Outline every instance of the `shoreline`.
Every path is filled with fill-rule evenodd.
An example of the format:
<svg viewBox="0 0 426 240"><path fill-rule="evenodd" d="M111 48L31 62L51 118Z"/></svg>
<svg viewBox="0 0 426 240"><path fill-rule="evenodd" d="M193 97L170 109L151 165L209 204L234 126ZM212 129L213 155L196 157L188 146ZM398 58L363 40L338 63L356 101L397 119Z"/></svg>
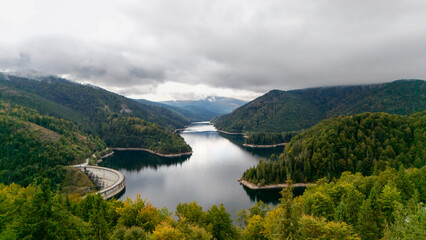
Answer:
<svg viewBox="0 0 426 240"><path fill-rule="evenodd" d="M114 151L111 152L100 157L100 159L98 159L96 163L97 163L97 164L102 162L104 158L106 158L114 154Z"/></svg>
<svg viewBox="0 0 426 240"><path fill-rule="evenodd" d="M242 135L245 137L247 136L243 133L233 133L221 130L217 129L216 130L216 131L227 134L232 135Z"/></svg>
<svg viewBox="0 0 426 240"><path fill-rule="evenodd" d="M192 152L179 153L173 154L165 154L159 153L149 149L141 148L111 148L112 150L121 151L145 151L162 157L166 157L170 158L174 157L178 157L190 155L194 152L190 151Z"/></svg>
<svg viewBox="0 0 426 240"><path fill-rule="evenodd" d="M272 189L280 188L284 188L288 187L288 184L285 183L281 184L271 184L262 186L258 186L255 184L254 184L242 179L237 179L238 182L243 185L253 190ZM291 187L304 187L317 185L314 183L295 183L291 185L293 186Z"/></svg>
<svg viewBox="0 0 426 240"><path fill-rule="evenodd" d="M245 147L254 148L271 148L281 146L283 146L287 143L281 143L268 145L264 145L250 144L245 144L244 142L243 146Z"/></svg>
<svg viewBox="0 0 426 240"><path fill-rule="evenodd" d="M114 154L114 151L113 151L109 153L102 156L101 156L99 160L103 160L101 159L106 158Z"/></svg>
<svg viewBox="0 0 426 240"><path fill-rule="evenodd" d="M247 144L245 143L241 146L252 148L272 148L280 146L283 146L287 143L282 143L266 145L254 144ZM217 129L216 130L216 131L222 133L230 135L242 135L244 138L248 139L249 138L246 134L242 133L234 133L221 130Z"/></svg>

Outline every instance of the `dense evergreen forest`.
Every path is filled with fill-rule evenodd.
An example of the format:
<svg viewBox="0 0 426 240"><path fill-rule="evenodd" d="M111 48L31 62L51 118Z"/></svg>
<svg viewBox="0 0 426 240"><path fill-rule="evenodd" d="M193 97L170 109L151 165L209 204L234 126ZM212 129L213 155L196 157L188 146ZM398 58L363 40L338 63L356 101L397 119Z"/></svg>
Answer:
<svg viewBox="0 0 426 240"><path fill-rule="evenodd" d="M46 77L36 80L0 74L0 100L11 103L25 106L38 111L42 114L65 119L71 121L86 133L99 137L111 147L128 147L145 148L164 153L174 153L187 152L191 149L179 135L172 132L175 128L180 128L189 123L187 119L165 108L139 103L121 96L96 87L79 84L55 77Z"/></svg>
<svg viewBox="0 0 426 240"><path fill-rule="evenodd" d="M38 178L42 177L51 179L54 185L61 183L64 180L66 169L61 166L82 162L95 152L103 150L106 146L104 142L97 137L83 133L71 122L65 120L39 114L37 111L0 101L0 182L8 184L15 183L26 186Z"/></svg>
<svg viewBox="0 0 426 240"><path fill-rule="evenodd" d="M340 115L351 115L366 112L385 112L393 114L398 114L407 115L415 112L424 110L426 103L426 85L424 80L400 80L389 83L370 85L351 86L339 87L328 87L286 91L273 90L228 114L220 116L212 120L217 128L224 131L233 132L243 132L247 134L253 132L272 132L276 133L298 131L309 128L327 118ZM278 142L260 142L256 144L269 144Z"/></svg>
<svg viewBox="0 0 426 240"><path fill-rule="evenodd" d="M102 125L101 135L109 147L147 147L152 150L161 153L182 153L191 151L191 147L183 141L183 138L177 134L171 134L154 123L147 122L139 118L129 117L124 117L114 118L110 117L106 119L106 123Z"/></svg>
<svg viewBox="0 0 426 240"><path fill-rule="evenodd" d="M294 136L298 134L297 130L292 132L253 132L246 134L244 141L245 144L264 145L270 145L289 142L292 138Z"/></svg>
<svg viewBox="0 0 426 240"><path fill-rule="evenodd" d="M392 115L385 113L367 113L350 116L341 116L325 120L296 136L286 145L284 154L267 162L262 161L256 166L249 169L243 174L242 179L259 185L279 183L284 183L289 176L294 182L313 182L325 176L329 179L339 177L342 172L349 171L353 173L359 172L366 176L376 173L389 167L397 169L401 166L408 167L421 167L426 165L426 110L409 116Z"/></svg>
<svg viewBox="0 0 426 240"><path fill-rule="evenodd" d="M63 196L60 192L53 193L47 179L39 185L31 185L25 188L12 184L8 186L0 184L0 239L7 239L181 239L254 239L345 239L349 240L360 239L372 240L379 239L426 239L426 210L422 204L426 199L426 167L419 169L414 168L394 170L390 168L373 176L364 177L360 174L343 173L339 179L329 182L325 179L319 180L316 186L308 188L302 196L293 198L291 188L283 190L280 204L271 210L260 201L247 210L241 210L238 214L239 227L234 226L229 214L223 206L214 205L207 211L202 209L196 202L179 204L174 214L165 208L158 209L149 202L138 197L124 201L116 200L105 200L99 195L89 195L84 198L74 195Z"/></svg>

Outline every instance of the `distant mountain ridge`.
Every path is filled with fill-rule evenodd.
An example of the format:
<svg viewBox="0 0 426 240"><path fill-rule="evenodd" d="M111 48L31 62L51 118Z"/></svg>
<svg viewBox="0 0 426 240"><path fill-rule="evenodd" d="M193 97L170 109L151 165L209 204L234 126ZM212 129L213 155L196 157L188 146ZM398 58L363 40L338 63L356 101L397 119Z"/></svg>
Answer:
<svg viewBox="0 0 426 240"><path fill-rule="evenodd" d="M188 119L191 121L208 121L214 117L231 112L237 108L245 104L247 102L235 98L217 97L210 96L200 100L183 100L173 101L153 102L143 99L137 99L138 102L150 105L160 106L170 110L179 114L183 117Z"/></svg>
<svg viewBox="0 0 426 240"><path fill-rule="evenodd" d="M192 106L208 110L212 112L220 114L229 113L246 103L246 101L239 100L234 98L220 97L209 96L204 99L198 100L188 100L168 101L160 102L169 105L184 108L188 106Z"/></svg>
<svg viewBox="0 0 426 240"><path fill-rule="evenodd" d="M393 114L401 114L405 115L426 109L426 89L424 80L398 80L393 82L388 83L353 86L324 87L287 91L273 90L237 109L231 113L219 117L213 120L217 128L224 131L233 132L277 132L296 131L308 128L327 118L339 115L351 115L364 112L385 112Z"/></svg>

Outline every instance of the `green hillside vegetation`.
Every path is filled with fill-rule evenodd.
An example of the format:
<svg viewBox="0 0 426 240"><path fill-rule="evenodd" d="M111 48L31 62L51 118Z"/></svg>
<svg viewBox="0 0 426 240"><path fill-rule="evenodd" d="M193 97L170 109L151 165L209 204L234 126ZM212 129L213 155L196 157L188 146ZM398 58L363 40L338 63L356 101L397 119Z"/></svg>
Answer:
<svg viewBox="0 0 426 240"><path fill-rule="evenodd" d="M421 167L426 165L426 111L407 116L393 115L385 113L367 113L351 116L341 116L325 120L296 136L286 145L285 152L277 160L273 159L267 162L262 161L256 166L249 169L243 174L242 178L253 183L262 185L266 184L283 183L289 177L296 182L313 182L325 176L329 179L339 177L342 172L349 171L353 173L359 172L366 176L371 175L392 166L397 169L401 166L408 167Z"/></svg>
<svg viewBox="0 0 426 240"><path fill-rule="evenodd" d="M38 178L42 177L51 179L54 185L62 182L66 170L62 166L81 162L95 152L103 150L106 146L102 140L96 137L83 133L71 122L65 120L39 114L38 112L24 107L3 102L0 102L0 182L8 184L15 183L26 186Z"/></svg>
<svg viewBox="0 0 426 240"><path fill-rule="evenodd" d="M72 109L92 121L97 122L103 119L110 114L127 115L140 118L147 121L155 122L172 130L188 124L188 122L180 116L164 108L155 106L142 104L114 93L112 93L98 87L74 83L64 79L52 77L47 77L40 81L12 76L7 76L9 80L5 80L4 75L0 75L0 84L4 85L35 94L61 105Z"/></svg>
<svg viewBox="0 0 426 240"><path fill-rule="evenodd" d="M72 194L77 194L83 196L89 193L93 193L99 189L91 180L81 169L72 166L68 166L62 168L66 171L64 171L63 178L60 184L60 188L61 192L67 195Z"/></svg>
<svg viewBox="0 0 426 240"><path fill-rule="evenodd" d="M139 118L131 117L120 117L116 118L112 117L108 117L100 132L108 146L113 147L133 147L148 148L159 153L179 153L190 152L191 148L183 139L179 134L169 132L154 123L147 122Z"/></svg>
<svg viewBox="0 0 426 240"><path fill-rule="evenodd" d="M191 149L178 134L171 131L177 128L181 128L190 122L180 115L162 107L142 104L118 95L96 87L74 83L66 80L54 77L47 77L41 80L34 80L2 74L0 74L0 99L15 104L19 104L37 110L43 114L65 119L73 122L86 133L98 136L113 147L130 147L145 148L164 153L179 153L179 150L186 151ZM143 131L137 127L141 125L150 126ZM124 124L117 127L117 123Z"/></svg>
<svg viewBox="0 0 426 240"><path fill-rule="evenodd" d="M298 131L294 131L292 132L252 132L248 133L244 139L244 143L246 144L263 145L271 145L281 143L285 143L289 142L292 138L293 136L297 135Z"/></svg>
<svg viewBox="0 0 426 240"><path fill-rule="evenodd" d="M230 132L242 132L246 133L255 132L285 132L298 131L309 128L324 119L340 115L351 115L366 112L385 112L393 114L397 114L408 115L425 109L426 103L426 89L424 80L400 80L388 83L369 85L338 87L328 87L286 91L273 90L268 93L237 109L231 113L215 118L213 121L218 129ZM270 142L257 144L272 144Z"/></svg>
<svg viewBox="0 0 426 240"><path fill-rule="evenodd" d="M389 169L374 176L364 177L359 174L344 173L340 179L329 182L324 179L318 181L317 186L309 188L301 197L293 198L291 188L284 189L280 205L271 210L260 201L247 210L243 210L238 213L238 227L234 226L230 217L223 205L214 205L206 211L195 202L178 204L174 215L166 208L158 209L138 195L134 200L105 200L99 195L89 195L84 198L73 195L64 196L58 192L52 193L48 180L37 186L31 185L25 188L15 184L8 186L0 184L0 235L2 239L152 239L242 239L247 240L270 239L342 239L347 240L364 239L368 240L385 239L425 239L426 210L421 203L425 201L426 167L399 170Z"/></svg>

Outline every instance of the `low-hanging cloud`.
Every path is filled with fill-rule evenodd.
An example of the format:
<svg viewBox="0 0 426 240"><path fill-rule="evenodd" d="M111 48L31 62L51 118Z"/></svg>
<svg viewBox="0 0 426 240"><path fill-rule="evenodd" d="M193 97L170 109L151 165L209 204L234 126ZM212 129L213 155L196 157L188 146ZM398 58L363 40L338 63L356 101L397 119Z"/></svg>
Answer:
<svg viewBox="0 0 426 240"><path fill-rule="evenodd" d="M73 1L61 7L55 1L41 1L31 6L25 11L27 18L14 21L14 14L0 18L0 27L4 29L0 43L0 69L32 69L67 76L76 81L90 83L110 89L117 89L121 94L135 96L147 94L147 90L155 92L158 86L171 82L192 85L200 84L218 89L232 89L261 94L271 89L288 89L332 85L343 85L382 82L403 78L426 78L424 64L426 60L426 29L423 25L426 21L426 2L417 0L333 1L286 1L229 0L207 1L197 0L175 1L94 1ZM9 5L2 3L1 9L7 9ZM22 16L17 13L16 19Z"/></svg>

